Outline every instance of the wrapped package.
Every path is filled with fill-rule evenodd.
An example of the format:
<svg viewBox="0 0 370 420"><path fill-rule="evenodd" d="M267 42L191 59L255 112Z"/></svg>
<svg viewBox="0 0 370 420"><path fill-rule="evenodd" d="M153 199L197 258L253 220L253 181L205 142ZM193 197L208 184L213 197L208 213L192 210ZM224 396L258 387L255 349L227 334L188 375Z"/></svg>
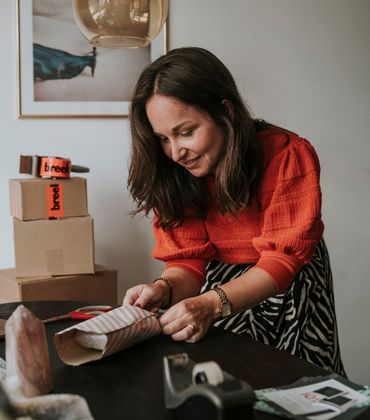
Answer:
<svg viewBox="0 0 370 420"><path fill-rule="evenodd" d="M88 362L95 361L129 347L135 344L159 333L161 330L159 322L155 314L146 310L130 305L125 305L75 325L55 334L54 340L59 356L63 362L69 365L77 366Z"/></svg>

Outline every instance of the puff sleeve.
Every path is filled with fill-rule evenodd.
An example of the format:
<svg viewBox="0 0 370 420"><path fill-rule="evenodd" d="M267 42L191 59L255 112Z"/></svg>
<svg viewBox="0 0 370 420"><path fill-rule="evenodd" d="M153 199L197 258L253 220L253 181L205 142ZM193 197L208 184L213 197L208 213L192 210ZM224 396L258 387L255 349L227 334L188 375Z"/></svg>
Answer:
<svg viewBox="0 0 370 420"><path fill-rule="evenodd" d="M274 279L279 292L285 290L290 284L296 274L310 259L318 242L322 236L324 227L321 218L321 191L319 182L320 172L320 166L318 158L314 149L308 141L297 137L281 152L273 158L265 170L260 189L260 199L263 213L261 231L261 235L253 239L253 244L261 256L256 265L269 273Z"/></svg>
<svg viewBox="0 0 370 420"><path fill-rule="evenodd" d="M153 217L153 229L155 241L155 246L152 252L153 257L166 262L166 268L175 266L183 268L190 271L198 277L202 283L205 278L205 271L207 263L215 256L216 252L213 244L209 241L205 225L202 220L195 218L191 218L185 219L184 223L180 226L165 230L159 227L157 221L157 216Z"/></svg>

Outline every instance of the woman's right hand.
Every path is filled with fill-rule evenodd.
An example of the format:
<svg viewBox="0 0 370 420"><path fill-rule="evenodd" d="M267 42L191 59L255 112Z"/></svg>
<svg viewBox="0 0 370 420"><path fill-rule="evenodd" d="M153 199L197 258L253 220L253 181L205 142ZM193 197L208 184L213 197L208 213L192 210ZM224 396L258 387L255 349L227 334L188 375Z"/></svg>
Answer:
<svg viewBox="0 0 370 420"><path fill-rule="evenodd" d="M141 308L153 311L157 311L161 306L163 306L168 298L168 285L164 282L157 282L154 284L141 284L133 287L127 290L126 294L123 300L123 304L133 305Z"/></svg>

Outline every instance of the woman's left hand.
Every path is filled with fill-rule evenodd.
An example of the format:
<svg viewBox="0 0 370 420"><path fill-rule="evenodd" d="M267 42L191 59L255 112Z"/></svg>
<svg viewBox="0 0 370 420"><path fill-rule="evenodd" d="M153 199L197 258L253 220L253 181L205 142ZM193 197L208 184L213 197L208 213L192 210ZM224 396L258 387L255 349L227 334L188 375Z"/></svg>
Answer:
<svg viewBox="0 0 370 420"><path fill-rule="evenodd" d="M194 297L185 299L175 304L162 315L159 319L163 333L171 336L173 340L180 341L184 341L193 343L199 341L206 333L211 323L217 319L217 306L219 303L217 295L212 293L207 292L207 293Z"/></svg>

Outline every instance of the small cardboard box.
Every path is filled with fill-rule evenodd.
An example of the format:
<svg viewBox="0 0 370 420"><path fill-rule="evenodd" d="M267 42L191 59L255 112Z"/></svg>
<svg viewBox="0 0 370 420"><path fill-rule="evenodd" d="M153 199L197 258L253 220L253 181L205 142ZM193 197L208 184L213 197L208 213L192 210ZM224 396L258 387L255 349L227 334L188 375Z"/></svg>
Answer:
<svg viewBox="0 0 370 420"><path fill-rule="evenodd" d="M59 300L64 300L89 301L104 304L117 304L117 270L108 268L100 265L95 265L95 274L79 274L79 275L35 277L17 278L15 269L4 269L0 270L0 303L22 301Z"/></svg>
<svg viewBox="0 0 370 420"><path fill-rule="evenodd" d="M94 253L93 220L89 215L84 217L79 217L50 220L42 220L20 221L14 217L14 238L15 254L16 276L18 277L94 273Z"/></svg>
<svg viewBox="0 0 370 420"><path fill-rule="evenodd" d="M87 183L85 178L78 177L74 177L69 179L43 179L39 178L19 179L11 179L9 182L11 215L21 220L30 220L54 218L88 216L87 197Z"/></svg>

